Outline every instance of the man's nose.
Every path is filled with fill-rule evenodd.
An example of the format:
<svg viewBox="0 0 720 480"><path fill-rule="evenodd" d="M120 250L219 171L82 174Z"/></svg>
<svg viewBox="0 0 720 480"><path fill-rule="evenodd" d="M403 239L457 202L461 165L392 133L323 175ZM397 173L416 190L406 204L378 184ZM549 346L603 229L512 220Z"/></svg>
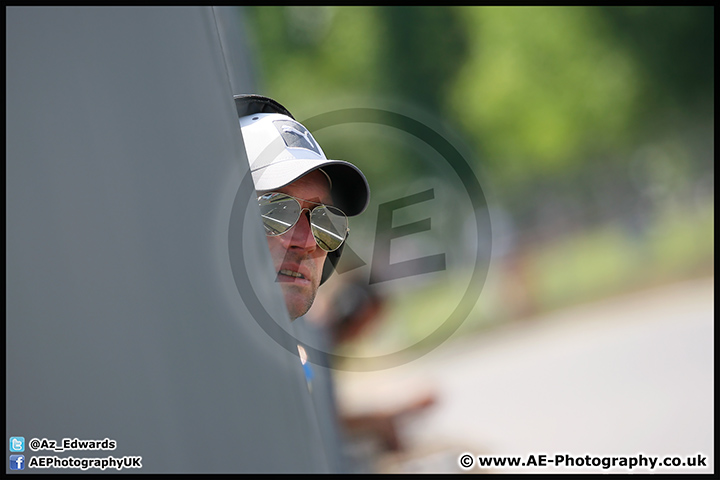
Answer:
<svg viewBox="0 0 720 480"><path fill-rule="evenodd" d="M286 237L289 237L288 248L298 248L310 251L314 250L317 245L312 234L309 218L309 213L307 210L303 210L300 215L300 217L289 233Z"/></svg>

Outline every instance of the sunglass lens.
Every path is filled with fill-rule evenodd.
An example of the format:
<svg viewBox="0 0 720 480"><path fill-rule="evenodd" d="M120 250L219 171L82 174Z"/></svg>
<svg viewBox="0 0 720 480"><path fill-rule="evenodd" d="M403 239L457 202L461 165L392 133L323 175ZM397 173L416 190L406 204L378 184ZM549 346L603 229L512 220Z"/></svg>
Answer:
<svg viewBox="0 0 720 480"><path fill-rule="evenodd" d="M347 235L348 220L344 213L338 209L331 206L322 206L313 210L311 216L311 225L313 235L318 245L323 249L330 252L336 250L341 246Z"/></svg>
<svg viewBox="0 0 720 480"><path fill-rule="evenodd" d="M268 194L260 197L258 202L264 227L267 235L278 235L284 233L294 225L299 218L300 206L294 198L285 195L277 194Z"/></svg>

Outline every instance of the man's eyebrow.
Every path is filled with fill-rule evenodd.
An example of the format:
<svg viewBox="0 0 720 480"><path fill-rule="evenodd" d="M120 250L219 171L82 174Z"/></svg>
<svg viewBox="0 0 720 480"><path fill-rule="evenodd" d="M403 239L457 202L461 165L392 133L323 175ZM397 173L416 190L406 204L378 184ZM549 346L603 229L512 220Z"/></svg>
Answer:
<svg viewBox="0 0 720 480"><path fill-rule="evenodd" d="M314 197L311 199L306 199L298 197L292 197L299 200L319 205L328 205L333 206L332 202L332 198L330 198L330 202L323 202L319 200L322 200L318 197Z"/></svg>
<svg viewBox="0 0 720 480"><path fill-rule="evenodd" d="M320 201L320 197L312 197L312 199L307 199L299 197L294 196L283 192L279 192L270 190L267 191L256 191L256 195L259 197L268 194L273 193L277 193L282 194L295 199L302 201L319 205L323 205L334 206L332 199L332 195L329 202L324 202Z"/></svg>

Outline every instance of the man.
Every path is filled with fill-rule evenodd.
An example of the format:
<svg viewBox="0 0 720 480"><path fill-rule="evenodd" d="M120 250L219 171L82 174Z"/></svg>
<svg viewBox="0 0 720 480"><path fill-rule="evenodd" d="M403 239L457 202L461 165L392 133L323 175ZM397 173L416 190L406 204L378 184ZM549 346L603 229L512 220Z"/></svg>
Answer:
<svg viewBox="0 0 720 480"><path fill-rule="evenodd" d="M304 315L312 305L319 286L328 279L339 259L349 231L346 217L361 214L369 203L369 186L363 173L355 166L345 161L328 159L309 131L293 117L287 109L272 99L258 95L239 95L234 97L255 188L273 263L291 320Z"/></svg>
<svg viewBox="0 0 720 480"><path fill-rule="evenodd" d="M349 230L347 217L361 214L368 205L370 192L366 178L358 168L345 161L328 159L309 131L292 117L289 111L272 99L258 95L234 96L251 172L258 197L258 203L276 275L291 321L301 317L312 307L319 286L329 278L340 257ZM414 402L408 407L359 415L339 415L339 419L348 434L361 436L369 433L382 443L382 448L397 450L401 447L396 428L399 418L432 404L434 399L429 396ZM328 449L338 449L328 453L329 461L334 462L333 471L361 473L367 469L365 455L342 450L335 424L321 425ZM323 382L315 377L313 394L325 399L324 408L336 415L332 382L327 369L317 368L317 373L325 372ZM299 329L323 339L328 350L332 350L340 330L332 328L333 322L329 322L319 329L306 323ZM364 315L363 306L345 294L335 300L335 304L344 304L346 314L353 316ZM298 346L302 364L307 367L304 348Z"/></svg>
<svg viewBox="0 0 720 480"><path fill-rule="evenodd" d="M236 95L235 101L243 138L275 273L291 320L304 316L313 304L319 286L330 277L341 255L349 230L347 217L361 214L369 203L369 188L366 178L358 168L348 162L328 159L309 131L293 117L287 109L272 99L258 95ZM298 339L298 351L308 388L315 405L316 417L321 434L330 472L345 472L352 470L338 428L331 371L324 367L311 368L310 363L319 359L310 359L300 343L321 344L329 351L332 346L326 343L328 332L304 321L293 322L293 333Z"/></svg>

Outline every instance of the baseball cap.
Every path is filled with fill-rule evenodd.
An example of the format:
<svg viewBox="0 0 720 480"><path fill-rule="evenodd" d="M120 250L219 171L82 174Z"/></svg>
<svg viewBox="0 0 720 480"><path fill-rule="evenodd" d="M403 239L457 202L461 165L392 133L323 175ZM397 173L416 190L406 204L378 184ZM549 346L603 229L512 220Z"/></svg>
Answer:
<svg viewBox="0 0 720 480"><path fill-rule="evenodd" d="M328 159L320 146L306 127L297 121L287 109L274 100L260 95L251 94L234 96L252 177L257 191L272 191L283 187L317 169L321 169L329 178L334 206L340 208L347 216L354 216L361 213L367 208L370 193L368 183L362 171L351 163L342 160Z"/></svg>

